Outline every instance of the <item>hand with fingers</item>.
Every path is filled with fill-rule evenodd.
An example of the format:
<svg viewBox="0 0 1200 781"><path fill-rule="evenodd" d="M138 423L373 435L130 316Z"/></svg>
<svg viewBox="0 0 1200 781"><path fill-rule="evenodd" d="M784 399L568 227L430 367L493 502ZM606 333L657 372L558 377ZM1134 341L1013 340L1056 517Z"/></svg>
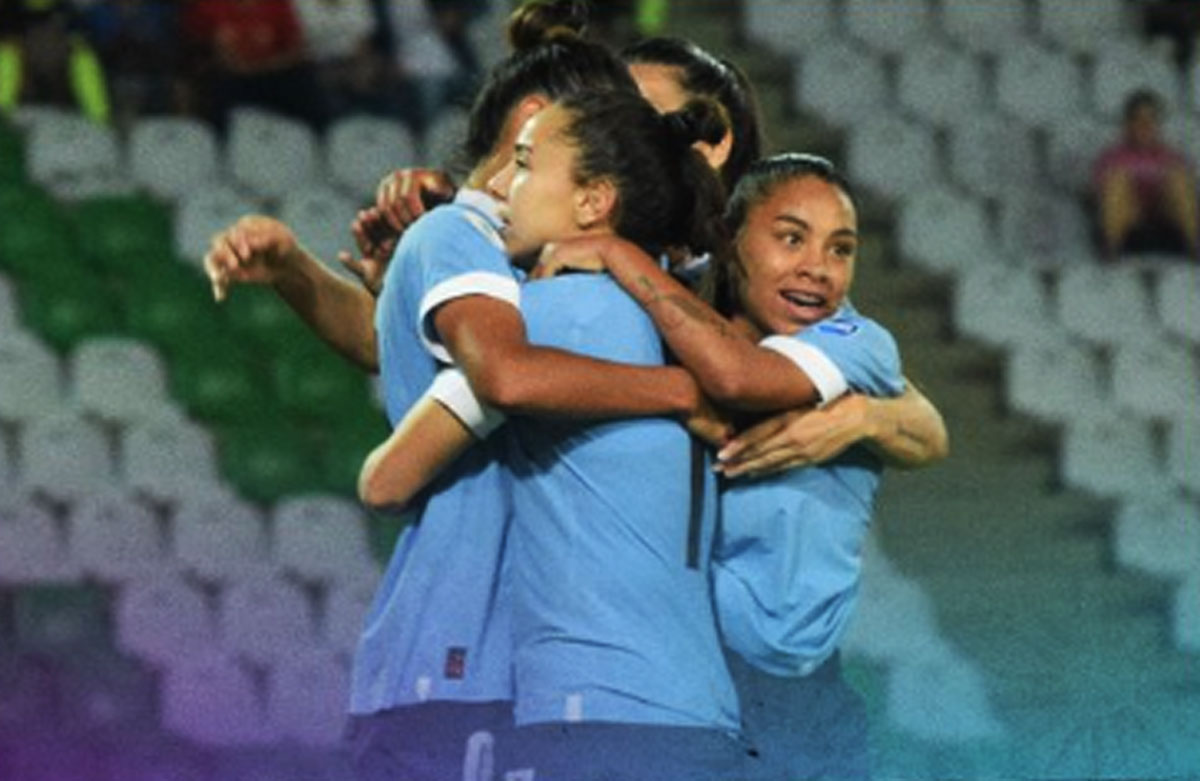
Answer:
<svg viewBox="0 0 1200 781"><path fill-rule="evenodd" d="M546 244L540 253L538 262L529 275L534 279L548 278L567 271L604 271L606 268L604 255L609 237L580 237L565 241Z"/></svg>
<svg viewBox="0 0 1200 781"><path fill-rule="evenodd" d="M731 420L716 408L703 393L699 393L699 398L696 408L685 422L686 426L691 434L713 447L722 448L729 442L734 433L734 428Z"/></svg>
<svg viewBox="0 0 1200 781"><path fill-rule="evenodd" d="M346 251L339 252L337 258L340 263L357 278L372 295L377 297L382 287L384 275L400 237L389 225L377 207L371 207L359 211L351 225L351 232L359 251L359 258Z"/></svg>
<svg viewBox="0 0 1200 781"><path fill-rule="evenodd" d="M788 411L769 418L741 432L719 451L716 469L728 477L751 476L775 473L826 462L839 455L852 445L870 435L867 397L851 394L840 398L825 407Z"/></svg>
<svg viewBox="0 0 1200 781"><path fill-rule="evenodd" d="M294 234L287 225L270 217L251 215L240 219L230 227L214 236L203 262L205 271L210 281L215 300L219 302L225 299L232 284L272 284L300 250Z"/></svg>

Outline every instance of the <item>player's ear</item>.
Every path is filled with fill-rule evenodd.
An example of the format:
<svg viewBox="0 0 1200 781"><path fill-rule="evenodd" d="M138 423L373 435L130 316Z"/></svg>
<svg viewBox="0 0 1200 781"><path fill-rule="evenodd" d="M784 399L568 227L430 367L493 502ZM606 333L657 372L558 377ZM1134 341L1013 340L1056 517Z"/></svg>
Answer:
<svg viewBox="0 0 1200 781"><path fill-rule="evenodd" d="M604 176L576 187L573 206L575 214L575 223L582 228L592 228L611 221L616 210L617 200L617 190L612 181Z"/></svg>

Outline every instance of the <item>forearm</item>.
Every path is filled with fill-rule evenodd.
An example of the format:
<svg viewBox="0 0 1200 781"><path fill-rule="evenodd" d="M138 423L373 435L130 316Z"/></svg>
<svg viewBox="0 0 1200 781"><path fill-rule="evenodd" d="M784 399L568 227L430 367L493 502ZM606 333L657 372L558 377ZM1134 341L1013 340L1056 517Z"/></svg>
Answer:
<svg viewBox="0 0 1200 781"><path fill-rule="evenodd" d="M949 453L949 436L942 416L931 402L909 382L905 393L898 397L889 399L864 398L866 406L863 443L891 466L904 469L918 468L945 459Z"/></svg>
<svg viewBox="0 0 1200 781"><path fill-rule="evenodd" d="M279 274L272 285L278 294L306 323L316 333L339 353L366 371L378 372L378 357L374 327L375 298L364 287L338 275L303 249L297 249L285 265L286 271Z"/></svg>
<svg viewBox="0 0 1200 781"><path fill-rule="evenodd" d="M681 363L693 373L703 391L716 402L735 410L757 412L781 410L806 405L819 400L816 389L808 376L789 360L754 343L734 325L659 266L657 262L635 245L615 239L600 245L604 264L615 280L641 304Z"/></svg>

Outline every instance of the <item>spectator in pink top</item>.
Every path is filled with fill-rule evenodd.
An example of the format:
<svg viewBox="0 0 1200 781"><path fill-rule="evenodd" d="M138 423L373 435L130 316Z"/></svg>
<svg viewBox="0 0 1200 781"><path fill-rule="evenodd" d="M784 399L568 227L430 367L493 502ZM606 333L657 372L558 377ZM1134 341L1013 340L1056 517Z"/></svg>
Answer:
<svg viewBox="0 0 1200 781"><path fill-rule="evenodd" d="M1168 144L1161 136L1162 100L1151 90L1137 90L1125 102L1122 139L1102 152L1096 161L1094 170L1100 237L1106 258L1111 259L1122 254L1144 252L1179 253L1200 259L1200 216L1193 163L1185 155Z"/></svg>

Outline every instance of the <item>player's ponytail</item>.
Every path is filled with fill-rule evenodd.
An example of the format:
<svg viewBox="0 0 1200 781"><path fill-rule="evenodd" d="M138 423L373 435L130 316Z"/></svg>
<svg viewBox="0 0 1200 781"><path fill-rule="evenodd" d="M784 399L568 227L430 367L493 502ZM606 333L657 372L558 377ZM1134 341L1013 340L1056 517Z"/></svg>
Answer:
<svg viewBox="0 0 1200 781"><path fill-rule="evenodd" d="M586 0L529 0L516 9L510 17L507 26L507 37L512 50L516 52L531 49L545 42L580 37L586 29L589 9Z"/></svg>

